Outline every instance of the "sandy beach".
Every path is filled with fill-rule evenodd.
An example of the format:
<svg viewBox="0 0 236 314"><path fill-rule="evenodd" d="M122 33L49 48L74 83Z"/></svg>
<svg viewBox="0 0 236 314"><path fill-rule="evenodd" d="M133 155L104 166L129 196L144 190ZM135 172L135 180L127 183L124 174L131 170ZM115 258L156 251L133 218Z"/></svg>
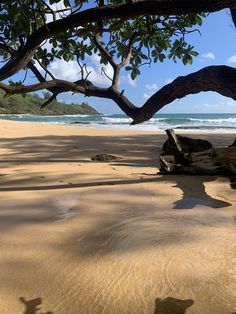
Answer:
<svg viewBox="0 0 236 314"><path fill-rule="evenodd" d="M82 128L75 126L49 125L7 121L1 121L0 158L0 174L0 314L84 314L91 313L118 314L143 313L166 314L170 313L215 314L230 314L236 311L236 194L228 178L209 176L158 176L158 156L166 136L159 132L141 132ZM191 137L209 139L215 146L230 145L236 134L202 134L191 134ZM119 159L109 163L92 162L90 158L99 153L115 154Z"/></svg>

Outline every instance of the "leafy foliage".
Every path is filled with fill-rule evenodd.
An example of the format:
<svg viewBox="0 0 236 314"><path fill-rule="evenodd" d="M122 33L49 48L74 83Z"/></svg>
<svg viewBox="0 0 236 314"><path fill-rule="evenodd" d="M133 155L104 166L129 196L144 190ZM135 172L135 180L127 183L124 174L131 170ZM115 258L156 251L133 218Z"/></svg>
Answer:
<svg viewBox="0 0 236 314"><path fill-rule="evenodd" d="M54 59L75 60L82 62L89 56L95 53L99 54L101 64L108 64L107 58L99 51L94 42L94 36L95 32L99 32L101 37L101 42L110 55L116 60L125 60L132 44L132 55L126 68L130 73L133 80L140 72L140 67L146 64L151 66L151 63L162 62L166 59L172 59L175 63L179 59L185 64L191 64L193 60L192 58L198 54L192 45L188 44L186 40L186 35L193 31L193 27L201 26L204 14L190 14L181 16L159 16L155 15L141 16L131 19L115 19L105 20L101 23L88 23L81 27L70 29L56 36L51 37L48 41L49 45L45 46L40 46L34 56L34 60L39 60L43 66L48 66ZM40 0L37 1L27 0L25 1L10 1L0 4L0 31L2 34L0 41L7 43L7 46L16 50L22 45L27 42L27 38L37 31L40 27L53 20L62 19L79 11L90 8L99 6L102 1L75 1L63 0L65 1L53 0L48 1ZM1 56L3 60L7 60L10 55L6 50L1 50ZM111 4L124 3L125 1L112 0L103 4ZM64 6L60 10L62 1Z"/></svg>

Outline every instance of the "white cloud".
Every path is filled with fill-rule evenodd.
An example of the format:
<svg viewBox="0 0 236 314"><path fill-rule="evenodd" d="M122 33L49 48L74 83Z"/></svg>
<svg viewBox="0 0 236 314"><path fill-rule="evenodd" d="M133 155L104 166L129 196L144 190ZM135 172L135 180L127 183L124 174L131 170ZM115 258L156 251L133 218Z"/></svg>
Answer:
<svg viewBox="0 0 236 314"><path fill-rule="evenodd" d="M155 83L150 83L152 84L147 84L145 85L147 92L146 91L143 95L143 98L146 99L150 98L152 95L153 94L158 90L158 85Z"/></svg>
<svg viewBox="0 0 236 314"><path fill-rule="evenodd" d="M231 99L223 101L220 102L221 107L222 106L235 107L236 105L236 101L235 101Z"/></svg>
<svg viewBox="0 0 236 314"><path fill-rule="evenodd" d="M204 103L203 105L202 103L202 106L208 108L214 106L213 104Z"/></svg>
<svg viewBox="0 0 236 314"><path fill-rule="evenodd" d="M67 7L64 6L64 1L62 0L57 3L52 4L50 5L49 1L46 1L48 6L53 10L55 11L59 10L63 10ZM46 14L47 23L52 22L53 20L53 15L51 14ZM56 20L61 19L61 17L60 13L56 13ZM65 12L64 10L63 15L67 15L70 14L70 10L66 11Z"/></svg>
<svg viewBox="0 0 236 314"><path fill-rule="evenodd" d="M153 92L157 91L158 87L156 83L151 83L153 84L146 84L145 86L148 91Z"/></svg>
<svg viewBox="0 0 236 314"><path fill-rule="evenodd" d="M143 98L146 100L150 98L152 96L146 93L144 93Z"/></svg>
<svg viewBox="0 0 236 314"><path fill-rule="evenodd" d="M110 86L111 82L108 77L112 78L113 74L113 68L109 65L101 65L99 61L100 59L97 54L93 54L92 56L88 58L87 62L87 72L91 72L88 78L93 84L98 85L103 85ZM81 78L80 67L76 61L67 61L60 59L56 59L49 64L48 69L56 78L69 81L75 81ZM42 68L36 64L38 69L43 72ZM106 74L107 75L102 74L102 69Z"/></svg>
<svg viewBox="0 0 236 314"><path fill-rule="evenodd" d="M48 68L51 73L57 78L70 81L74 81L79 79L81 77L79 73L81 71L80 70L76 61L71 61L67 62L63 60L59 60L57 59L50 63L49 67Z"/></svg>
<svg viewBox="0 0 236 314"><path fill-rule="evenodd" d="M236 55L232 55L234 56L229 57L227 61L229 63L236 63Z"/></svg>
<svg viewBox="0 0 236 314"><path fill-rule="evenodd" d="M206 108L217 109L222 109L227 111L227 109L231 110L236 107L236 101L235 101L231 99L226 99L224 100L219 102L211 103L205 103L200 106L202 106Z"/></svg>
<svg viewBox="0 0 236 314"><path fill-rule="evenodd" d="M134 80L133 81L130 75L131 74L126 74L128 75L122 75L120 78L120 83L124 85L127 85L127 83L133 87L136 87L137 85L137 81L136 79Z"/></svg>
<svg viewBox="0 0 236 314"><path fill-rule="evenodd" d="M201 57L205 60L210 61L215 60L215 57L213 53L211 52L207 52L209 53L202 54Z"/></svg>
<svg viewBox="0 0 236 314"><path fill-rule="evenodd" d="M171 78L167 78L169 79L166 79L165 83L168 84L172 83L173 81L173 79Z"/></svg>

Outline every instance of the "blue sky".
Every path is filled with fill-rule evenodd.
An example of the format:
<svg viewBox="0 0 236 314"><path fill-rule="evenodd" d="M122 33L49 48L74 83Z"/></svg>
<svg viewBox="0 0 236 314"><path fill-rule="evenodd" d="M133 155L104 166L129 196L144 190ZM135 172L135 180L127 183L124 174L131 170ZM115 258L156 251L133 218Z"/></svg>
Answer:
<svg viewBox="0 0 236 314"><path fill-rule="evenodd" d="M223 11L211 14L203 20L203 25L199 28L201 35L196 32L188 36L188 40L195 48L199 53L199 57L195 57L192 65L184 65L179 60L177 64L172 61L166 60L162 63L153 64L151 67L145 66L141 67L141 75L133 82L125 70L122 72L120 88L125 90L125 95L136 105L141 106L147 98L164 85L179 76L189 74L209 65L224 65L236 66L236 31L233 26L228 10L221 10ZM208 92L195 95L190 95L180 100L175 101L163 108L159 113L236 113L236 102L231 99L212 92ZM85 97L82 95L72 95L68 93L60 95L59 99L67 103L71 102L78 103L86 101L102 113L121 113L120 109L112 101L108 100L91 97ZM78 79L78 66L75 60L68 63L64 61L60 60L52 63L49 68L56 77L73 81ZM98 56L94 55L89 59L89 69L92 73L89 79L97 83L103 84L107 83L105 78L100 76L100 66ZM107 68L107 74L111 73L111 68ZM28 83L33 83L32 79L28 79Z"/></svg>

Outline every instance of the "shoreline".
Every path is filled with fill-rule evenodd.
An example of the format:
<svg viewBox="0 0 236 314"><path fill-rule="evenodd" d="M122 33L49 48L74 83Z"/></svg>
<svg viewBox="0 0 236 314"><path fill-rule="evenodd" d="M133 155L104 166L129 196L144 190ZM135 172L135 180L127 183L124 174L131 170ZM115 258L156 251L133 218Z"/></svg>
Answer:
<svg viewBox="0 0 236 314"><path fill-rule="evenodd" d="M223 133L225 134L236 133L236 115L231 117L229 114L225 114L226 116L217 115L221 118L216 118L215 115L190 115L192 114L182 116L173 114L161 114L163 115L156 116L149 121L132 126L130 126L130 122L128 117L119 115L54 115L46 116L34 115L36 116L28 115L0 115L1 121L11 121L28 122L45 125L55 125L74 126L83 128L104 129L117 131L122 130L129 132L131 131L144 132L163 132L167 129L174 129L176 132L184 134L194 134L213 133L218 134Z"/></svg>
<svg viewBox="0 0 236 314"><path fill-rule="evenodd" d="M26 124L45 127L66 128L70 129L71 127L75 130L79 130L79 133L84 133L85 130L92 131L97 131L98 133L111 132L118 135L121 133L152 134L162 135L166 135L165 129L150 130L144 129L133 129L133 125L126 129L121 128L103 127L97 127L91 126L75 123L68 123L70 124L62 123L40 122L8 120L2 120L0 119L2 123L2 121L21 125L22 124ZM218 134L227 135L232 135L233 140L236 135L236 128L227 127L225 130L219 130L219 132L214 132L214 129L204 130L206 129L197 129L199 128L194 129L184 128L186 129L173 128L176 134L193 135L198 136L210 134L208 135L220 135Z"/></svg>
<svg viewBox="0 0 236 314"><path fill-rule="evenodd" d="M49 125L2 120L0 124L1 137L0 142L0 193L1 197L0 212L0 291L1 295L0 306L2 314L23 313L32 308L40 308L41 313L70 314L80 313L109 314L152 314L162 310L173 312L185 308L189 314L227 314L235 311L236 271L236 252L235 248L236 226L236 194L227 178L210 176L156 175L158 168L158 157L166 137L165 132L81 128L77 126ZM192 136L210 140L216 146L226 146L232 143L235 134L198 133ZM111 154L121 158L108 163L92 162L91 157L99 153Z"/></svg>

